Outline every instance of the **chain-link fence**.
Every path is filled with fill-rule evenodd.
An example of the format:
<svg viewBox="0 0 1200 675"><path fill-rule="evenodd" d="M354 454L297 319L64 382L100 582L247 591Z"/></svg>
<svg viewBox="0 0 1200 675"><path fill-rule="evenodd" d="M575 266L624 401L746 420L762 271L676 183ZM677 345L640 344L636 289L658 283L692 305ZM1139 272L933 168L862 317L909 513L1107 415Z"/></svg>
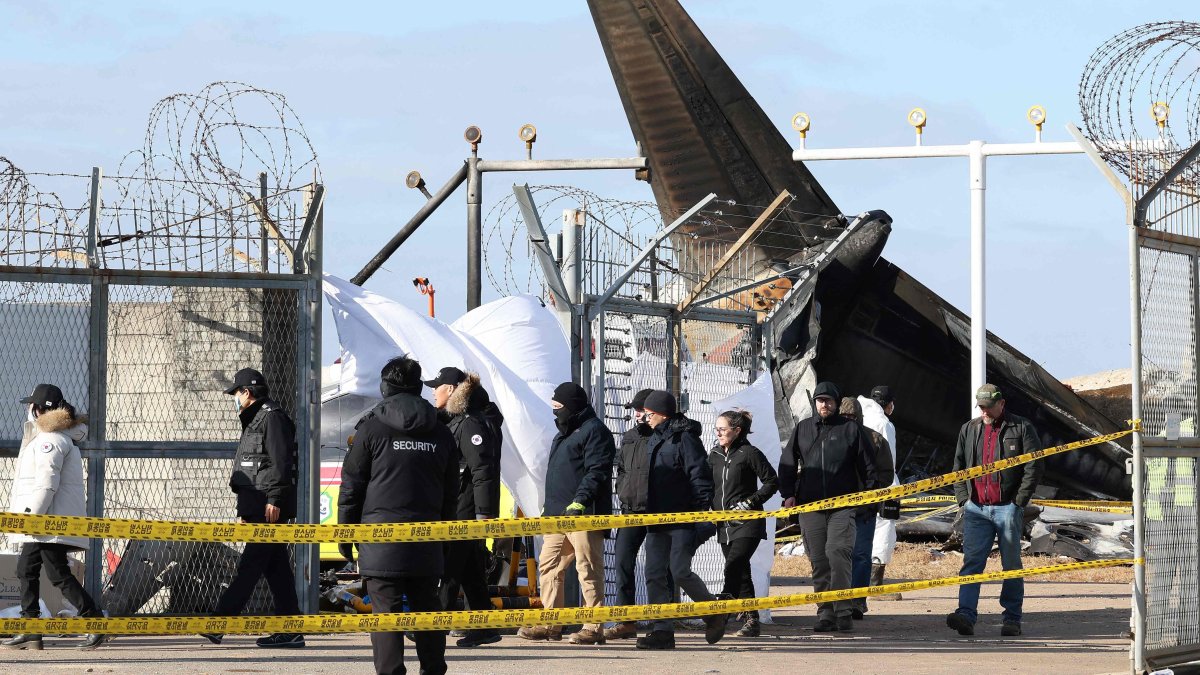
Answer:
<svg viewBox="0 0 1200 675"><path fill-rule="evenodd" d="M1197 317L1200 304L1200 238L1196 238L1196 223L1200 221L1200 201L1195 180L1196 152L1188 153L1173 169L1165 154L1147 152L1134 163L1130 178L1136 200L1134 220L1137 236L1136 262L1139 311L1135 318L1139 337L1140 407L1143 429L1140 440L1141 481L1138 510L1144 571L1136 596L1140 604L1140 624L1134 627L1142 660L1134 664L1138 669L1180 663L1200 656L1200 511L1197 507L1197 459L1200 455L1200 442L1196 429L1200 395L1197 385L1198 340Z"/></svg>
<svg viewBox="0 0 1200 675"><path fill-rule="evenodd" d="M120 518L225 521L235 519L234 498L227 485L241 425L230 398L222 393L238 369L251 366L265 373L273 397L297 425L299 521L315 522L319 409L319 247L321 186L283 190L226 204L214 200L164 201L153 180L101 179L97 169L87 181L89 200L81 209L55 209L14 201L4 203L0 216L6 246L0 253L0 379L0 400L17 401L41 381L60 385L67 399L89 416L88 438L80 444L85 459L88 515ZM94 540L85 552L86 585L112 615L208 612L233 574L241 544ZM26 411L16 404L0 407L0 469L11 477ZM302 607L315 610L315 546L296 550ZM269 596L260 589L247 611L269 611ZM0 499L7 506L10 481L0 482ZM10 197L52 203L27 191ZM102 200L106 190L119 196L115 203Z"/></svg>

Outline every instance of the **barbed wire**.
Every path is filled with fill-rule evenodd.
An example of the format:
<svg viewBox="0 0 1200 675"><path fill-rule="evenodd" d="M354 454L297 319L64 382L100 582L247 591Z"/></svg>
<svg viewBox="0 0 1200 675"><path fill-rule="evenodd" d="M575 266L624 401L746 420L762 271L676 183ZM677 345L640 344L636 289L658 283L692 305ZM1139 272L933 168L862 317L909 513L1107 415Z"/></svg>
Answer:
<svg viewBox="0 0 1200 675"><path fill-rule="evenodd" d="M678 218L681 213L662 208L651 202L609 199L579 187L552 185L531 187L545 230L552 236L559 231L560 213L569 212L565 219L582 210L585 221L582 277L585 294L600 294L610 285L665 224ZM694 215L670 240L660 245L649 263L642 265L629 280L620 295L676 303L710 272L741 239L751 220L760 217L769 207L718 199ZM841 226L837 218L792 210L787 202L777 209L717 276L706 285L704 296L728 294L727 307L749 308L750 293L730 294L763 276L770 265L781 262L767 258L767 251L787 243L792 260L802 260L815 241L795 227L798 218L812 219L808 224ZM485 218L484 258L487 277L492 287L500 294L543 293L543 283L521 211L510 194L492 205ZM756 245L769 238L770 247Z"/></svg>
<svg viewBox="0 0 1200 675"><path fill-rule="evenodd" d="M115 170L102 179L97 261L102 267L183 271L290 271L278 243L266 235L261 210L293 248L304 219L305 186L322 181L317 155L304 126L283 95L240 82L213 82L196 92L172 94L158 101L149 113L142 148L126 153ZM57 193L35 188L29 177L68 183L73 191L91 176L72 172L26 172L0 157L0 259L9 264L36 266L77 266L86 253L88 200L78 207L66 207ZM269 196L261 201L259 173L265 174Z"/></svg>
<svg viewBox="0 0 1200 675"><path fill-rule="evenodd" d="M1085 132L1097 145L1105 161L1136 185L1146 186L1154 182L1200 139L1200 22L1168 21L1141 25L1117 34L1104 43L1091 57L1084 70L1079 87L1080 108ZM1175 184L1200 188L1200 173L1192 169ZM1158 120L1151 109L1161 102L1168 107L1158 109Z"/></svg>

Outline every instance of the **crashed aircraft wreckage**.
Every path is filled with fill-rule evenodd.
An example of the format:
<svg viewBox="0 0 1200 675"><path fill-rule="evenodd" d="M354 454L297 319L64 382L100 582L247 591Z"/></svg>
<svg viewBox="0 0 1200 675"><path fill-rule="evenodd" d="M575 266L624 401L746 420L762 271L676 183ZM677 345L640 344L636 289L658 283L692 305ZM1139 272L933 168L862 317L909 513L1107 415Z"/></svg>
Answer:
<svg viewBox="0 0 1200 675"><path fill-rule="evenodd" d="M660 209L679 213L711 191L742 204L767 204L784 189L795 196L784 216L754 242L764 263L787 261L793 269L827 250L849 222L803 164L792 161L792 149L677 0L589 0L589 6L633 133L649 159L651 185ZM893 421L898 429L899 461L906 474L919 465L926 474L947 470L969 392L969 318L881 255L890 231L890 218L881 211L865 214L819 272L793 287L767 318L772 323L771 366L777 384L781 429L809 413L808 395L818 379L835 381L847 392L864 392L880 382L890 384L899 402ZM1005 391L1011 410L1034 421L1046 446L1120 429L1116 425L1025 355L995 336L988 335L987 379ZM1132 491L1125 470L1126 450L1115 443L1051 457L1047 462L1046 482L1067 495L1128 499ZM714 234L698 224L679 235L678 247Z"/></svg>

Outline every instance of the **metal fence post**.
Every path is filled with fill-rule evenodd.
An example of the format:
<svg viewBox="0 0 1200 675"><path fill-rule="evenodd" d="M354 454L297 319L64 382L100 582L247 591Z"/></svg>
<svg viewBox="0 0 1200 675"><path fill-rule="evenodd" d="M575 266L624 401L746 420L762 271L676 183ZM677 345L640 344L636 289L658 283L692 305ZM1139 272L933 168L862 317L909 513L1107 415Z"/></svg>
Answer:
<svg viewBox="0 0 1200 675"><path fill-rule="evenodd" d="M105 457L107 373L108 351L107 343L108 325L108 284L101 276L94 274L90 278L88 410L89 417L87 461L86 510L87 516L100 517L104 515ZM101 168L93 167L91 177L87 253L89 268L98 269L97 247L100 200ZM102 590L103 552L104 539L89 539L85 567L85 588L92 597L100 599Z"/></svg>
<svg viewBox="0 0 1200 675"><path fill-rule="evenodd" d="M322 267L323 200L316 200L316 185L309 195L309 208L317 209L309 236L309 242L297 242L307 253L304 261L308 282L299 299L300 327L296 364L299 373L296 411L299 418L297 427L301 434L298 440L297 523L320 523L320 443L322 288ZM318 612L318 580L320 572L319 545L306 544L296 546L295 556L298 573L295 580L301 611L309 614Z"/></svg>

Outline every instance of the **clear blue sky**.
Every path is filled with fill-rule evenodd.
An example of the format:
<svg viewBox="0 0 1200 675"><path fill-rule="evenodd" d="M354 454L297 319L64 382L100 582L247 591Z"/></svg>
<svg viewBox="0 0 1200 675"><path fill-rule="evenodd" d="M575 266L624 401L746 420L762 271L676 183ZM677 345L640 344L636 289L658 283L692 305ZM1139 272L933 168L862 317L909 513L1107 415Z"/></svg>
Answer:
<svg viewBox="0 0 1200 675"><path fill-rule="evenodd" d="M92 165L115 167L126 151L141 146L148 112L161 97L219 80L240 80L283 93L304 122L318 152L327 186L326 271L350 277L422 203L424 197L402 186L406 171L419 168L434 187L444 181L468 153L461 130L473 122L486 132L481 156L512 159L524 152L515 132L524 121L539 125L539 157L632 156L634 143L586 6L582 1L417 3L75 2L36 3L0 0L0 93L0 153L27 170L86 172ZM917 104L930 111L926 143L1031 141L1024 113L1035 102L1049 109L1046 140L1067 140L1062 124L1078 120L1077 86L1088 57L1106 38L1148 20L1195 19L1195 2L728 2L685 0L686 7L769 115L789 134L790 115L802 109L813 117L810 148L911 143L904 115ZM1127 255L1121 202L1085 158L994 159L989 165L989 328L1062 378L1128 365ZM896 220L885 255L965 311L968 298L968 201L965 159L814 164L810 167L845 213L882 207ZM435 279L441 317L451 319L464 311L465 198L460 192L367 285L421 309L409 280L419 274ZM648 187L622 174L491 176L484 190L484 210L508 193L512 179L552 185L571 182L613 198L651 199ZM331 359L337 345L328 337L325 350Z"/></svg>

